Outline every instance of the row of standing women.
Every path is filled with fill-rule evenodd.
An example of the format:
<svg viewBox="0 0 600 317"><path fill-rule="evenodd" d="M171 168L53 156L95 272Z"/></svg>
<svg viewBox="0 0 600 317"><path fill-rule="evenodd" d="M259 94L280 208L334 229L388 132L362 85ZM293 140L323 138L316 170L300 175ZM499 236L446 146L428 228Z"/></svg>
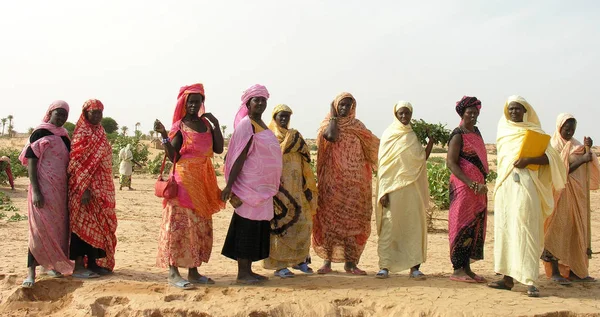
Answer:
<svg viewBox="0 0 600 317"><path fill-rule="evenodd" d="M429 197L426 162L435 141L431 138L424 149L410 126L414 106L403 100L393 107L393 122L384 132L381 141L356 118L356 101L350 93L342 93L335 98L318 134L317 184L310 166L310 151L300 133L288 127L293 110L284 104L274 108L268 126L262 119L270 94L264 86L254 85L244 92L234 123L234 130L225 160L225 189L219 189L211 159L214 153L222 153L224 145L217 118L205 111L205 93L202 83L180 88L170 132L157 120L155 129L162 137L166 154L175 164L174 175L179 187L177 197L164 200L163 218L160 230L157 266L169 268L169 283L186 290L195 284L211 284L213 280L200 274L197 268L209 260L213 242L212 215L225 207L227 201L235 208L222 252L238 263L237 283L246 284L260 283L268 278L252 271L251 263L262 259L265 268L275 270L275 275L284 278L295 276L291 268L310 274L310 245L325 262L316 272L323 275L332 272L332 262L343 262L347 274L367 275L357 266L371 231L372 197L372 172L377 170L376 211L379 264L378 278L387 278L390 273L410 269L409 278L425 279L420 267L427 259L427 238L426 211ZM581 165L593 161L591 189L598 188L598 161L573 138L574 118L564 115L545 154L536 158L518 158L518 150L527 130L542 132L535 110L521 97L513 96L506 102L498 130L498 177L495 194L495 272L505 275L504 279L487 285L499 289L512 289L514 279L527 285L529 296L537 296L537 266L543 250L553 280L560 283L594 280L587 276L587 258L580 242L589 229L580 221L572 222L572 213L582 218L586 211L569 195L584 195L588 189L580 181L589 177ZM464 97L455 105L462 122L451 134L447 162L451 171L449 225L450 256L454 271L451 279L458 282L485 283L486 279L470 270L470 261L483 259L487 217L487 193L486 178L489 171L485 144L475 124L482 104L476 97ZM91 255L98 262L115 249L94 245L101 255ZM83 190L79 198L69 198L70 203L93 199L97 196L85 194L86 186L80 186ZM36 208L35 182L32 178L32 211ZM71 249L80 236L72 228ZM178 268L188 268L187 280L180 275ZM57 267L38 260L36 253L32 252L39 264L49 268ZM541 165L535 173L525 167L531 164ZM86 109L81 120L91 126ZM591 146L591 139L585 138L585 145ZM57 111L51 108L48 113L51 117ZM114 187L112 205L114 211Z"/></svg>

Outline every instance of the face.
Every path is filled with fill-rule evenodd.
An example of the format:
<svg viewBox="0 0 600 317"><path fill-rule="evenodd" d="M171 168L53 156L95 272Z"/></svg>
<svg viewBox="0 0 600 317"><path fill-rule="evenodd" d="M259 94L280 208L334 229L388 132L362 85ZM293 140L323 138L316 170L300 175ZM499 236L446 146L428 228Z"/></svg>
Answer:
<svg viewBox="0 0 600 317"><path fill-rule="evenodd" d="M338 115L342 117L346 117L349 115L352 108L353 101L352 98L347 97L347 98L342 99L339 103L337 108L338 114Z"/></svg>
<svg viewBox="0 0 600 317"><path fill-rule="evenodd" d="M51 112L50 120L49 122L54 125L58 127L62 127L64 125L68 118L68 114L67 110L60 108L56 109Z"/></svg>
<svg viewBox="0 0 600 317"><path fill-rule="evenodd" d="M190 94L187 99L186 108L186 113L192 115L197 115L199 112L202 105L204 101L204 97L200 94L198 93L194 93L196 94Z"/></svg>
<svg viewBox="0 0 600 317"><path fill-rule="evenodd" d="M274 118L275 121L279 127L287 129L288 127L291 115L291 113L286 111L281 111L276 114Z"/></svg>
<svg viewBox="0 0 600 317"><path fill-rule="evenodd" d="M510 121L517 122L523 122L523 119L526 112L527 112L524 106L517 102L512 101L509 105L508 108L508 112L510 120Z"/></svg>
<svg viewBox="0 0 600 317"><path fill-rule="evenodd" d="M267 106L267 99L264 97L254 97L249 100L247 104L249 115L260 116L265 110Z"/></svg>
<svg viewBox="0 0 600 317"><path fill-rule="evenodd" d="M103 111L101 110L88 110L86 111L85 112L85 116L89 123L93 125L99 125L103 117Z"/></svg>
<svg viewBox="0 0 600 317"><path fill-rule="evenodd" d="M466 124L471 124L475 125L477 123L477 119L479 115L479 110L475 106L466 108L464 113L462 117L463 122Z"/></svg>
<svg viewBox="0 0 600 317"><path fill-rule="evenodd" d="M568 119L563 125L560 130L561 137L565 140L567 141L571 140L576 130L577 123L575 119Z"/></svg>
<svg viewBox="0 0 600 317"><path fill-rule="evenodd" d="M412 113L409 108L405 107L402 107L398 109L395 114L397 119L404 125L409 125L412 118Z"/></svg>

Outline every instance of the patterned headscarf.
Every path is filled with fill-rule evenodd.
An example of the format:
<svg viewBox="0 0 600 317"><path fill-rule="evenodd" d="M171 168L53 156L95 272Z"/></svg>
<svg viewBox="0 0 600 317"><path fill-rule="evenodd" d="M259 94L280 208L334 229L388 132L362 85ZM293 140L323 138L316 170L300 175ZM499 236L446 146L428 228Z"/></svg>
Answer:
<svg viewBox="0 0 600 317"><path fill-rule="evenodd" d="M289 112L290 114L294 114L291 108L284 104L279 104L274 108L272 112L271 121L268 126L271 131L273 131L273 132L278 139L280 143L283 141L286 136L288 132L289 125L288 123L288 128L283 128L279 126L275 120L275 117L278 113L283 112Z"/></svg>
<svg viewBox="0 0 600 317"><path fill-rule="evenodd" d="M456 103L456 111L459 115L461 118L468 107L477 107L478 110L482 109L481 108L481 101L476 98L477 97L464 96L462 99L457 102Z"/></svg>
<svg viewBox="0 0 600 317"><path fill-rule="evenodd" d="M69 110L69 106L66 101L61 100L57 100L53 102L52 102L49 107L45 115L42 120L43 122L48 123L50 120L52 111L56 110L57 109L65 109L68 114Z"/></svg>
<svg viewBox="0 0 600 317"><path fill-rule="evenodd" d="M173 117L172 123L174 124L181 120L186 114L186 106L187 100L189 95L197 93L202 95L204 99L197 116L202 116L205 112L205 108L204 104L206 96L205 94L204 87L202 83L197 83L188 86L184 86L180 88L179 93L177 98L177 102Z"/></svg>
<svg viewBox="0 0 600 317"><path fill-rule="evenodd" d="M241 98L241 104L239 109L234 120L234 130L242 119L248 115L248 110L247 106L248 101L255 97L263 97L269 99L270 95L266 87L259 84L255 84L244 91L244 92Z"/></svg>

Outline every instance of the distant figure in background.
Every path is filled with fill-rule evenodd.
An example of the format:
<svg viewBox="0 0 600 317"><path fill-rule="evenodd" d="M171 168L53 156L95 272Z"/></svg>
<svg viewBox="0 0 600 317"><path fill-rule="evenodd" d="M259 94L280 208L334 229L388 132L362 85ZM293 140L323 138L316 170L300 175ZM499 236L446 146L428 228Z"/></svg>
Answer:
<svg viewBox="0 0 600 317"><path fill-rule="evenodd" d="M120 186L119 190L122 190L123 187L128 187L129 190L134 190L131 186L132 177L133 169L133 164L139 165L135 160L134 162L133 154L131 150L131 144L127 144L124 148L120 150L119 154L120 164L119 168L120 178L119 180Z"/></svg>
<svg viewBox="0 0 600 317"><path fill-rule="evenodd" d="M69 107L67 103L59 100L52 103L46 113L41 124L33 131L19 158L23 165L27 166L30 180L27 200L28 204L29 237L28 248L28 275L22 284L22 288L30 288L34 286L36 275L36 266L41 266L49 270L47 274L54 277L60 277L64 274L69 274L73 272L74 266L68 255L69 249L69 234L68 187L68 180L67 169L69 162L69 153L71 145L67 131L63 126L68 117Z"/></svg>
<svg viewBox="0 0 600 317"><path fill-rule="evenodd" d="M104 129L100 123L103 116L104 105L98 100L90 99L84 103L81 115L73 132L72 147L68 170L69 178L69 205L71 234L70 256L75 262L75 269L73 276L77 278L92 278L112 273L115 265L115 258L117 219L115 211L115 192L112 168L112 149L109 143Z"/></svg>
<svg viewBox="0 0 600 317"><path fill-rule="evenodd" d="M10 159L8 156L4 156L0 157L0 171L5 171L6 175L7 173L8 180L12 190L15 190L14 183L14 179L11 168Z"/></svg>

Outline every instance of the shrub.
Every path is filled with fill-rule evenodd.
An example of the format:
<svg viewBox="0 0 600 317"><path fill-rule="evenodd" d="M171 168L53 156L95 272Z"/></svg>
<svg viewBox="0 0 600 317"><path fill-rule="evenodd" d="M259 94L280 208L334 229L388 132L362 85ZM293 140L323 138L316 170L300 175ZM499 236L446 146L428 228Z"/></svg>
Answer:
<svg viewBox="0 0 600 317"><path fill-rule="evenodd" d="M164 153L159 153L161 154L158 154L151 160L147 163L149 173L153 174L154 175L158 175L160 171L160 168L162 164L162 161L164 157ZM172 164L168 159L165 165L165 170L169 172L172 167Z"/></svg>
<svg viewBox="0 0 600 317"><path fill-rule="evenodd" d="M432 157L430 156L428 160L428 162L434 163L437 164L445 164L446 160L444 157Z"/></svg>
<svg viewBox="0 0 600 317"><path fill-rule="evenodd" d="M15 178L22 177L27 177L28 175L27 168L21 164L18 158L20 154L20 151L15 149L9 148L0 148L0 156L9 156L11 163L11 167L12 173ZM8 178L5 172L3 167L0 171L0 184L8 184ZM1 163L0 161L0 165L4 165Z"/></svg>
<svg viewBox="0 0 600 317"><path fill-rule="evenodd" d="M432 124L428 123L421 119L413 119L411 121L411 125L419 140L423 145L427 145L427 129L429 128L432 137L436 140L436 144L440 144L443 148L448 143L450 135L450 131L444 127L447 125L439 123L437 124Z"/></svg>
<svg viewBox="0 0 600 317"><path fill-rule="evenodd" d="M488 183L496 182L494 181L496 180L498 175L496 171L490 170L487 176L486 181Z"/></svg>
<svg viewBox="0 0 600 317"><path fill-rule="evenodd" d="M134 161L140 164L145 164L148 160L149 151L147 145L140 143L140 136L128 137L130 136L116 135L111 135L109 136L114 137L112 141L108 138L112 145L113 157L113 172L118 174L119 164L120 166L119 154L120 150L126 146L127 144L131 144L131 149L133 156Z"/></svg>
<svg viewBox="0 0 600 317"><path fill-rule="evenodd" d="M428 181L429 185L430 197L436 206L438 208L444 210L448 209L450 204L449 195L449 186L450 170L446 166L445 162L441 163L427 162Z"/></svg>

